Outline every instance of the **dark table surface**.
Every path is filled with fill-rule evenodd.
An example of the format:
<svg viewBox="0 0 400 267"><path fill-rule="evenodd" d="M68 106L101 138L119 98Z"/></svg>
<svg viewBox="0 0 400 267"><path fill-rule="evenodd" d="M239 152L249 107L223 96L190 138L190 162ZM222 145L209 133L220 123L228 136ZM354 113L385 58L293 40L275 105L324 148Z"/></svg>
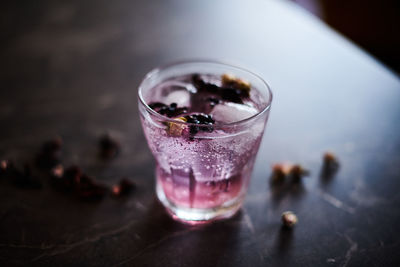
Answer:
<svg viewBox="0 0 400 267"><path fill-rule="evenodd" d="M50 184L48 174L35 168L34 172L43 185L41 189L27 189L16 186L6 178L0 179L0 265L62 266L267 266L399 266L400 184L400 80L387 68L296 6L283 1L3 1L1 10L0 77L0 157L31 164L42 142L58 134L64 139L63 162L65 166L77 164L100 181L110 186L126 175L138 185L133 194L121 199L107 196L100 202L84 202L72 194L57 192ZM232 219L202 227L188 227L170 219L155 198L153 172L155 164L144 138L139 122L137 107L137 87L143 76L153 67L172 61L194 57L223 59L250 69L264 77L272 86L274 97L271 114L257 160L247 198L241 212ZM311 175L298 186L271 187L269 183L271 164L282 161L298 162L310 170ZM123 144L119 157L111 161L103 161L98 158L98 137L107 130ZM340 168L335 177L328 180L320 178L322 154L329 149L339 157ZM299 216L299 224L291 231L281 229L280 216L284 210L292 210Z"/></svg>

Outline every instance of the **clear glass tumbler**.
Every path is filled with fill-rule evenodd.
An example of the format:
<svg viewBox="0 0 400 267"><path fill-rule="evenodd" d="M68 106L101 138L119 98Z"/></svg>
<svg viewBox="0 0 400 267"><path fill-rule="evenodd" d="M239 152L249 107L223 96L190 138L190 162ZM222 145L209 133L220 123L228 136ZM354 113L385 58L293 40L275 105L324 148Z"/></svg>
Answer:
<svg viewBox="0 0 400 267"><path fill-rule="evenodd" d="M186 61L172 64L155 69L148 73L140 85L138 94L141 123L150 149L155 158L157 165L155 172L156 180L156 192L159 199L173 218L192 224L202 223L233 216L241 207L247 190L255 160L269 115L272 98L272 93L266 82L258 76L244 69L215 61ZM218 77L228 73L247 81L251 84L250 98L257 111L245 118L236 113L241 113L242 107L232 110L230 105L218 107L219 116L229 117L228 122L218 122L212 125L203 125L195 124L162 115L150 107L150 103L165 101L168 106L172 102L189 106L195 104L193 96L197 93L192 84L183 84L178 78L197 74ZM202 130L194 135L188 134L193 128ZM169 86L159 86L168 83Z"/></svg>

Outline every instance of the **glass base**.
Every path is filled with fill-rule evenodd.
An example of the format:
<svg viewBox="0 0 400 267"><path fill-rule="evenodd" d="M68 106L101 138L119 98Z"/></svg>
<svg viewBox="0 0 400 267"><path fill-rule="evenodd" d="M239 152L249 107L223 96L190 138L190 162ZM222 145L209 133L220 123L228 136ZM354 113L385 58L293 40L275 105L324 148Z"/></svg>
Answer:
<svg viewBox="0 0 400 267"><path fill-rule="evenodd" d="M180 221L184 223L193 225L202 224L217 220L226 219L232 217L241 207L243 201L243 197L237 197L225 203L219 207L215 208L203 209L190 208L184 207L180 207L169 201L164 193L161 185L158 182L156 188L156 193L159 200L164 206L170 215L176 220Z"/></svg>

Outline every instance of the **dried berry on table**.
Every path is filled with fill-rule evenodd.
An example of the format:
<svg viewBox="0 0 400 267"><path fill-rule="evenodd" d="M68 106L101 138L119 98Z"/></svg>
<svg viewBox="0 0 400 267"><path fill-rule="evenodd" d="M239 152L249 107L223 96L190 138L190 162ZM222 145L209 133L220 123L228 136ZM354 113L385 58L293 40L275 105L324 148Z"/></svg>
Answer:
<svg viewBox="0 0 400 267"><path fill-rule="evenodd" d="M80 168L76 166L72 166L64 170L63 165L58 165L52 169L50 173L52 180L53 184L58 190L67 192L73 190L81 199L86 200L98 200L104 197L107 191L107 187L97 182L92 178L82 172Z"/></svg>
<svg viewBox="0 0 400 267"><path fill-rule="evenodd" d="M110 159L116 157L120 149L120 146L118 141L113 138L108 134L106 134L102 136L99 141L100 150L100 154L101 158L106 159Z"/></svg>
<svg viewBox="0 0 400 267"><path fill-rule="evenodd" d="M292 181L296 183L301 181L302 178L310 175L310 172L302 167L302 166L297 164L295 165L294 165L290 168L289 175L291 177Z"/></svg>
<svg viewBox="0 0 400 267"><path fill-rule="evenodd" d="M60 137L56 137L51 140L47 141L42 145L41 150L37 156L36 159L37 166L43 169L50 169L52 168L61 162L61 151L63 142L61 138Z"/></svg>
<svg viewBox="0 0 400 267"><path fill-rule="evenodd" d="M334 154L330 152L326 152L323 157L323 163L321 172L321 176L324 178L330 178L338 171L339 167L339 162L337 158Z"/></svg>
<svg viewBox="0 0 400 267"><path fill-rule="evenodd" d="M298 219L296 215L293 212L289 211L285 211L287 212L283 212L281 217L283 225L288 228L290 228L294 226L298 221Z"/></svg>
<svg viewBox="0 0 400 267"><path fill-rule="evenodd" d="M77 176L76 175L74 183L75 189L75 191L80 198L84 200L98 200L102 199L105 195L107 191L107 189L105 186L98 183L94 181L94 179L85 174L81 174L83 175Z"/></svg>
<svg viewBox="0 0 400 267"><path fill-rule="evenodd" d="M280 184L284 182L290 171L291 167L292 166L288 163L277 163L279 164L274 164L272 167L272 173L270 178L270 182L273 184Z"/></svg>
<svg viewBox="0 0 400 267"><path fill-rule="evenodd" d="M131 181L129 179L123 178L119 183L119 184L113 186L112 189L112 195L117 197L124 196L130 194L135 187L135 184Z"/></svg>

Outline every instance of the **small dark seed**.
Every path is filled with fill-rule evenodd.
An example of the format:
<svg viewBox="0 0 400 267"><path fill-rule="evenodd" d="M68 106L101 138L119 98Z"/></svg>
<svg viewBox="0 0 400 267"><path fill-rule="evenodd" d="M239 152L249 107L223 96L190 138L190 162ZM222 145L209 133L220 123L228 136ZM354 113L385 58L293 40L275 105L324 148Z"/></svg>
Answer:
<svg viewBox="0 0 400 267"><path fill-rule="evenodd" d="M335 175L339 168L339 163L335 155L329 152L324 153L323 162L321 173L321 177L324 178L331 178Z"/></svg>
<svg viewBox="0 0 400 267"><path fill-rule="evenodd" d="M211 115L203 114L194 114L186 116L185 117L188 123L196 124L200 125L199 126L191 125L189 128L190 135L192 136L196 134L200 131L207 132L211 132L215 129L214 128L210 126L213 125L215 121L213 120ZM201 126L202 125L208 125L206 126Z"/></svg>
<svg viewBox="0 0 400 267"><path fill-rule="evenodd" d="M110 159L116 157L119 151L120 146L118 141L117 141L108 134L106 134L101 137L99 142L100 150L100 154L101 158L106 159Z"/></svg>
<svg viewBox="0 0 400 267"><path fill-rule="evenodd" d="M191 125L189 129L191 129L189 131L191 135L194 135L198 133L199 129L199 128L200 127L196 126Z"/></svg>
<svg viewBox="0 0 400 267"><path fill-rule="evenodd" d="M156 102L149 104L150 109L151 108L158 113L162 115L164 115L171 118L174 117L176 117L182 114L184 114L188 112L188 108L186 107L177 107L177 103L171 103L169 106L165 104L159 102Z"/></svg>

